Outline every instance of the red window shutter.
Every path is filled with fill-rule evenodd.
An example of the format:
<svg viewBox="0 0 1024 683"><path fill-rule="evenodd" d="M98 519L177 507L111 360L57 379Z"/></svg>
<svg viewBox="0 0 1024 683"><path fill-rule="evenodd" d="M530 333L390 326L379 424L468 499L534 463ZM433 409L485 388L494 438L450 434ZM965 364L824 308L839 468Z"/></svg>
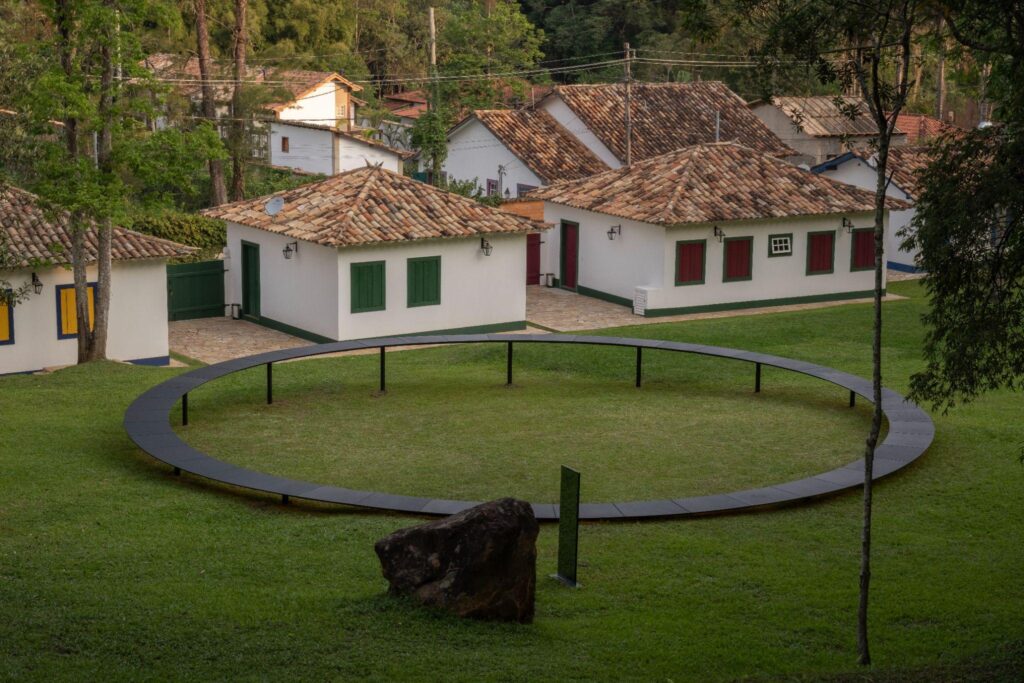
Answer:
<svg viewBox="0 0 1024 683"><path fill-rule="evenodd" d="M809 257L808 272L813 273L821 273L833 271L833 258L834 233L823 233L809 236Z"/></svg>
<svg viewBox="0 0 1024 683"><path fill-rule="evenodd" d="M288 153L290 150L290 144L289 137L282 136L281 141L281 151L284 153Z"/></svg>
<svg viewBox="0 0 1024 683"><path fill-rule="evenodd" d="M853 267L857 269L865 269L874 267L874 237L873 230L858 231L853 233L854 238L853 243Z"/></svg>
<svg viewBox="0 0 1024 683"><path fill-rule="evenodd" d="M740 279L747 279L751 277L751 262L752 240L746 239L737 239L726 242L725 273L725 279L729 280Z"/></svg>
<svg viewBox="0 0 1024 683"><path fill-rule="evenodd" d="M677 270L676 279L677 283L693 283L704 282L704 255L705 245L702 241L692 243L677 244Z"/></svg>

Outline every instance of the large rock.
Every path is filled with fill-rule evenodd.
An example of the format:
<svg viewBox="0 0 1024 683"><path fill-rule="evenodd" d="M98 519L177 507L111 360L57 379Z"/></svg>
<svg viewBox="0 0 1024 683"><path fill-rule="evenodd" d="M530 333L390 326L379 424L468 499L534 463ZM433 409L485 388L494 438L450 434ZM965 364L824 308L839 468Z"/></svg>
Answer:
<svg viewBox="0 0 1024 683"><path fill-rule="evenodd" d="M400 530L377 542L375 548L392 594L410 595L425 604L441 608L463 617L531 623L534 613L536 574L536 540L540 528L529 504L511 497L483 504L440 520Z"/></svg>

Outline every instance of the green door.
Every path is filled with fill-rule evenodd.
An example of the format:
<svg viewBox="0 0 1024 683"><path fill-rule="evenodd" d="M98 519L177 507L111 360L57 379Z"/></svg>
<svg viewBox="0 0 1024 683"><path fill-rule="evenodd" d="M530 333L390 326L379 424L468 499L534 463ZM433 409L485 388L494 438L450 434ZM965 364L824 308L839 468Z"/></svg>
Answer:
<svg viewBox="0 0 1024 683"><path fill-rule="evenodd" d="M241 311L243 316L259 319L260 315L260 270L259 245L242 242L242 292Z"/></svg>

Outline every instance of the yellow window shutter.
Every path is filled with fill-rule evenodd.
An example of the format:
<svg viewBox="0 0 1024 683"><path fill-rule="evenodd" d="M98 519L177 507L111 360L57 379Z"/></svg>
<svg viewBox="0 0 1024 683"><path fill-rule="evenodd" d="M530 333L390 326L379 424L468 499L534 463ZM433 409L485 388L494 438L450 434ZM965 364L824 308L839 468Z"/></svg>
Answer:
<svg viewBox="0 0 1024 683"><path fill-rule="evenodd" d="M11 310L8 304L4 300L0 304L0 343L10 342L11 338Z"/></svg>

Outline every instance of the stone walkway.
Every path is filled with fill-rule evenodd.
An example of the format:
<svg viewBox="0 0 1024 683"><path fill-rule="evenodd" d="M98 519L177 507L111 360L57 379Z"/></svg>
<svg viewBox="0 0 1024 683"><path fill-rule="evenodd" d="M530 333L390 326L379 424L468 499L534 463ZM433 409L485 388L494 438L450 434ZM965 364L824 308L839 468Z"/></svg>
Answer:
<svg viewBox="0 0 1024 683"><path fill-rule="evenodd" d="M527 286L527 318L530 323L558 332L567 332L627 326L753 315L816 309L845 305L872 302L871 298L743 309L650 318L634 315L629 308L587 296L583 296L561 289L536 286ZM907 298L889 293L884 301L893 301Z"/></svg>
<svg viewBox="0 0 1024 683"><path fill-rule="evenodd" d="M778 306L650 318L633 315L630 308L555 288L527 286L527 319L532 326L524 333L537 333L546 330L569 332L617 327L806 310L869 302L870 298L841 301ZM169 322L170 347L173 352L209 364L269 351L311 345L309 341L246 321L219 317ZM921 275L889 271L889 280L894 281L917 278ZM375 349L347 352L343 355L375 353ZM889 293L886 302L906 298ZM395 347L399 350L428 347Z"/></svg>
<svg viewBox="0 0 1024 683"><path fill-rule="evenodd" d="M172 351L197 361L210 364L270 351L307 346L313 342L265 327L248 321L218 317L179 321L171 321L169 325L170 347ZM326 355L316 357L359 355L378 353L376 347ZM389 352L429 348L433 346L401 346L389 348ZM525 330L510 332L510 334L545 333L541 328L529 327ZM285 362L299 362L303 360Z"/></svg>

